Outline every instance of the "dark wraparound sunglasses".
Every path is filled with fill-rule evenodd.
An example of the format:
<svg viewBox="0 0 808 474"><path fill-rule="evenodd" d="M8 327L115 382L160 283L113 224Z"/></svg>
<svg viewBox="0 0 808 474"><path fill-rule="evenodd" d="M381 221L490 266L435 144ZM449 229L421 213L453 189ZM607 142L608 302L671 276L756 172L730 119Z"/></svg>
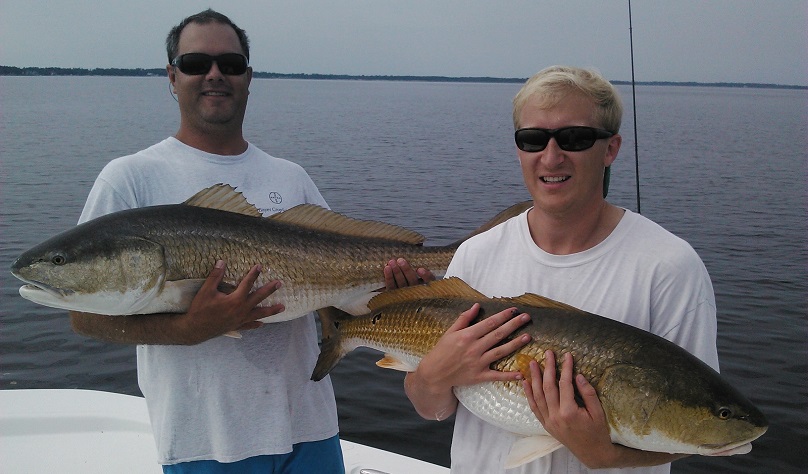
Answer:
<svg viewBox="0 0 808 474"><path fill-rule="evenodd" d="M210 70L214 61L215 61L221 73L228 75L241 75L246 72L248 65L248 61L246 57L237 53L227 53L216 56L212 56L204 53L189 53L178 56L170 63L176 67L183 73L187 75L198 75L207 74Z"/></svg>
<svg viewBox="0 0 808 474"><path fill-rule="evenodd" d="M515 141L518 148L523 151L528 152L538 152L544 150L549 142L550 138L554 138L561 149L565 151L580 151L588 149L592 147L598 139L608 138L615 135L615 133L602 129L583 126L571 126L555 129L533 128L524 128L520 129L515 132Z"/></svg>

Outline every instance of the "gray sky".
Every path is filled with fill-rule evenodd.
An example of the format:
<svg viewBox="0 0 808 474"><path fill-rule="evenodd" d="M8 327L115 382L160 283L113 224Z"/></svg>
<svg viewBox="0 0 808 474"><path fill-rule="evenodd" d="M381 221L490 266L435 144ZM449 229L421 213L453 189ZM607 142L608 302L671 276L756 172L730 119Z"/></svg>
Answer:
<svg viewBox="0 0 808 474"><path fill-rule="evenodd" d="M612 80L631 80L628 0L418 0L414 1L350 0L176 0L169 2L161 0L0 0L0 65L25 66L152 68L165 66L164 39L169 29L184 17L210 7L224 13L249 34L251 41L251 63L255 70L264 72L379 75L527 77L549 65L561 63L596 68ZM645 81L747 82L808 85L808 0L632 0L632 14L636 80Z"/></svg>

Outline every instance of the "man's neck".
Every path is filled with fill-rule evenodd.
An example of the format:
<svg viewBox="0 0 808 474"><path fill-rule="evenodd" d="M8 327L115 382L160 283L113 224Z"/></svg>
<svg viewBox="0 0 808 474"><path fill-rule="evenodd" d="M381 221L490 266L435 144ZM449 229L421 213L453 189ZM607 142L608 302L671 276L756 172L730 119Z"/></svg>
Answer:
<svg viewBox="0 0 808 474"><path fill-rule="evenodd" d="M214 130L209 133L201 133L185 130L181 127L175 136L181 142L189 146L208 153L226 156L233 156L242 154L247 150L248 144L240 132L216 133Z"/></svg>
<svg viewBox="0 0 808 474"><path fill-rule="evenodd" d="M584 212L578 212L574 215L556 215L545 212L537 208L533 208L528 215L529 228L534 242L544 251L556 255L569 255L587 250L597 245L606 239L618 225L625 211L602 200L600 204Z"/></svg>

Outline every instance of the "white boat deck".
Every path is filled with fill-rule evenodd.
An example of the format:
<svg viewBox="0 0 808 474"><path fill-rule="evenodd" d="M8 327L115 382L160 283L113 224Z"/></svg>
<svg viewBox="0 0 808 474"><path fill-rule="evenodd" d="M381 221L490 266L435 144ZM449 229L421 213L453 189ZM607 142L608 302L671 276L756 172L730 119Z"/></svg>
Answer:
<svg viewBox="0 0 808 474"><path fill-rule="evenodd" d="M50 389L46 390L0 390L0 464L4 473L36 473L57 472L66 474L79 473L162 473L157 457L144 398L99 391ZM412 458L351 442L342 440L346 474L397 474L401 473L446 474L450 471L446 468Z"/></svg>

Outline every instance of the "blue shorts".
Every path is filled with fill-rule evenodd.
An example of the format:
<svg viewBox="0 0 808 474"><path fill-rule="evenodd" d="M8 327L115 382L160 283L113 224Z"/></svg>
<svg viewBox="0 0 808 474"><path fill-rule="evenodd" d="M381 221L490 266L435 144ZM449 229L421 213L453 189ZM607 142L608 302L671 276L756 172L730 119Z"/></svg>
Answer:
<svg viewBox="0 0 808 474"><path fill-rule="evenodd" d="M326 440L300 443L293 445L293 451L285 454L256 456L232 463L222 463L212 460L202 460L162 466L164 474L263 474L276 473L290 474L294 473L307 474L311 473L334 474L344 474L345 470L339 436L335 436Z"/></svg>

